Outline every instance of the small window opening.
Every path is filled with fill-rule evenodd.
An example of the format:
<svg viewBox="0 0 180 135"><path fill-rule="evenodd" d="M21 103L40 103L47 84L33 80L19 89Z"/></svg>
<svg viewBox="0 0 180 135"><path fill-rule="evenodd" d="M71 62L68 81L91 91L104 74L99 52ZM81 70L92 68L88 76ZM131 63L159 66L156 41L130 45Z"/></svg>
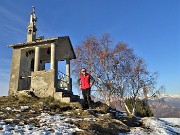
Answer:
<svg viewBox="0 0 180 135"><path fill-rule="evenodd" d="M31 68L30 66L32 72L33 70L34 72L34 59L32 59L31 62Z"/></svg>
<svg viewBox="0 0 180 135"><path fill-rule="evenodd" d="M26 52L26 57L28 57L28 52Z"/></svg>
<svg viewBox="0 0 180 135"><path fill-rule="evenodd" d="M32 30L30 29L28 33L29 34L31 34Z"/></svg>
<svg viewBox="0 0 180 135"><path fill-rule="evenodd" d="M51 52L49 47L47 50L47 54L50 54Z"/></svg>

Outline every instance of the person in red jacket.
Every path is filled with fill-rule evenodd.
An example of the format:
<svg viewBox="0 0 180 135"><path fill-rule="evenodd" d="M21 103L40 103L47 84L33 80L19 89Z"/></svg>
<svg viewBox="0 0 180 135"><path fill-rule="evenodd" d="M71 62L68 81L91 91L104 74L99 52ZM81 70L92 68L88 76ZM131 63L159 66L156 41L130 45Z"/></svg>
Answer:
<svg viewBox="0 0 180 135"><path fill-rule="evenodd" d="M82 90L83 99L84 99L83 109L93 108L92 107L90 94L92 85L93 85L94 81L93 77L88 73L87 73L85 68L82 68L81 71L79 81L78 79L80 89Z"/></svg>

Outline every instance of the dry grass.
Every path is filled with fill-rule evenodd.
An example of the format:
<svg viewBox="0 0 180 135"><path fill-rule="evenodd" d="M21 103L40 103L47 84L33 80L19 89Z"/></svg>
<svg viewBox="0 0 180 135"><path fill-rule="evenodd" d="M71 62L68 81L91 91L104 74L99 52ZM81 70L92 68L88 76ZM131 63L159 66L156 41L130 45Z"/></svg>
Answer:
<svg viewBox="0 0 180 135"><path fill-rule="evenodd" d="M92 135L110 135L108 134L114 135L120 132L126 132L130 131L129 126L132 126L134 122L136 122L134 118L131 118L125 117L119 120L115 120L111 113L108 112L110 108L106 105L99 102L98 103L94 103L94 109L88 110L82 110L81 104L79 103L71 103L69 104L60 102L60 101L55 100L51 97L44 98L30 97L24 96L20 96L18 97L0 97L0 120L10 119L10 118L15 120L13 121L9 121L9 123L14 124L22 123L26 124L30 124L39 127L39 121L35 118L38 116L43 112L48 112L46 113L53 114L62 113L66 116L74 118L80 118L83 120L77 121L69 121L69 123L73 124L80 128L81 129L85 131L83 132L78 132L75 134L79 135L83 134ZM21 108L21 106L28 106L29 108L23 111L10 111L5 108L9 107L13 110L17 109L16 110ZM95 119L90 121L83 119L85 118L91 118ZM69 112L70 113L63 113L65 112Z"/></svg>
<svg viewBox="0 0 180 135"><path fill-rule="evenodd" d="M120 123L115 122L113 121L103 120L100 120L96 121L70 121L70 123L75 125L79 128L85 130L82 132L75 133L78 135L85 135L83 134L92 135L116 135L121 132L121 133L128 132L130 131L129 127L126 126Z"/></svg>

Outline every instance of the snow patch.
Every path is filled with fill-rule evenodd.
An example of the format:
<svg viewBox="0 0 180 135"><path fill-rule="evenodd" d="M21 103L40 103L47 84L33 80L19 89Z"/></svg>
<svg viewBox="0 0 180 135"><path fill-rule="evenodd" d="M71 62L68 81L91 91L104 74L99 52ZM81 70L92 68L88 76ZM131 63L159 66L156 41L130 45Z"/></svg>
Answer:
<svg viewBox="0 0 180 135"><path fill-rule="evenodd" d="M39 127L38 125L36 126L30 125L26 125L23 123L19 123L18 125L8 124L4 121L0 121L0 135L20 134L24 134L35 135L40 134L45 135L52 134L56 135L58 134L67 135L71 135L76 132L78 131L82 131L82 130L78 128L74 125L68 123L66 122L74 119L70 118L69 118L61 116L63 114L50 115L47 113L41 113L41 115L35 118L39 120ZM13 119L10 120L13 121Z"/></svg>
<svg viewBox="0 0 180 135"><path fill-rule="evenodd" d="M144 118L142 119L144 124L147 128L146 129L141 127L138 127L132 128L130 132L128 133L119 133L119 135L135 135L133 134L140 135L176 135L180 134L180 118L163 118L157 119L153 117L148 117L150 118Z"/></svg>

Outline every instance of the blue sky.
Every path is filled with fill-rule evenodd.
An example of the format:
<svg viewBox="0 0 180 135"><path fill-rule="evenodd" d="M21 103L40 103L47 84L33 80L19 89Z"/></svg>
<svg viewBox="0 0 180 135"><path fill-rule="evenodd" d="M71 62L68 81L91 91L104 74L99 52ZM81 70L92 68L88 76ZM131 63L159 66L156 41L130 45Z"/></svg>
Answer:
<svg viewBox="0 0 180 135"><path fill-rule="evenodd" d="M0 54L0 95L7 95L11 62L12 49L7 47L8 44L19 43L26 41L27 26L29 21L29 15L32 9L32 5L34 5L36 9L36 14L38 18L37 25L38 30L36 35L44 35L45 38L61 36L70 36L73 46L78 45L85 38L90 35L100 36L104 33L109 33L115 42L121 41L127 43L130 47L134 48L136 54L144 59L148 66L148 69L153 72L157 71L159 75L157 88L158 86L165 85L167 93L176 94L180 94L180 0L30 0L26 1L14 0L0 0L0 47L1 45Z"/></svg>

